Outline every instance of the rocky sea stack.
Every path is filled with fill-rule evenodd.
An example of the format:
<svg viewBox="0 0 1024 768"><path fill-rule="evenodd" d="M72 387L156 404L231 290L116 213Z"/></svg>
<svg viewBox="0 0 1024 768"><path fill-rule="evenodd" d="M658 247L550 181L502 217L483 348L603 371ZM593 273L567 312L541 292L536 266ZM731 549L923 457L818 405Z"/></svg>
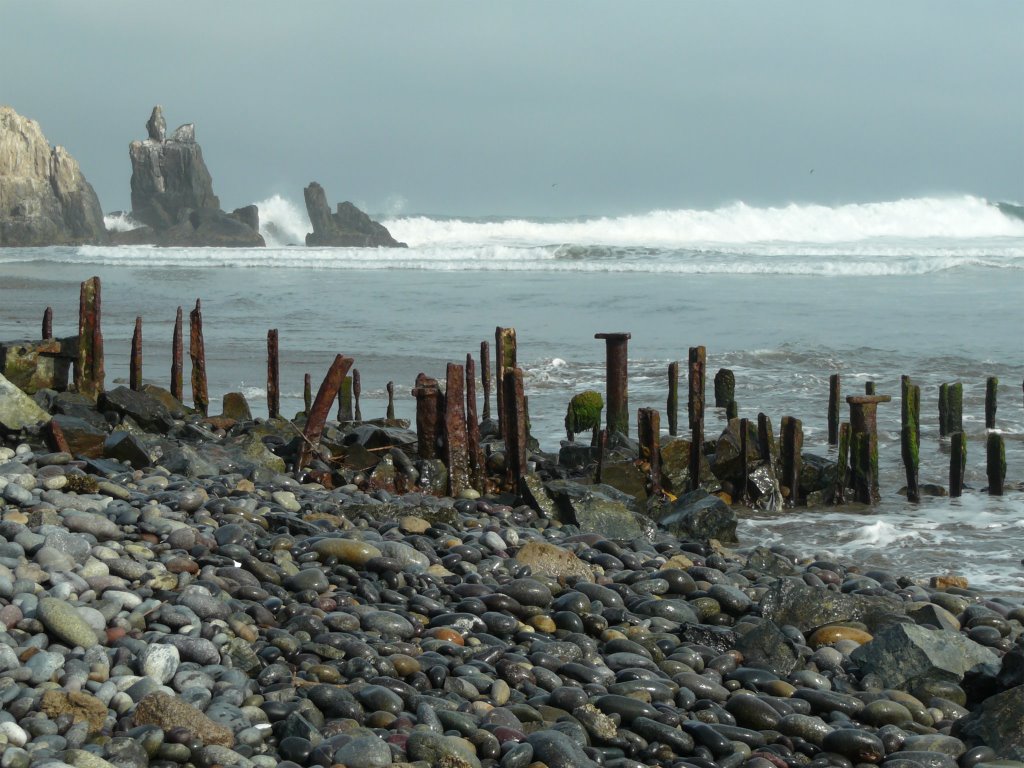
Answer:
<svg viewBox="0 0 1024 768"><path fill-rule="evenodd" d="M212 178L203 158L201 146L196 142L194 124L189 123L178 127L169 138L166 134L166 124L161 107L157 104L146 124L148 139L130 143L129 152L132 164L131 190L132 218L146 226L114 236L121 243L152 243L157 245L182 247L215 246L253 247L266 245L258 230L258 211L255 206L249 206L227 213L220 209L220 201L213 191Z"/></svg>
<svg viewBox="0 0 1024 768"><path fill-rule="evenodd" d="M396 241L384 226L376 222L349 201L339 203L335 213L331 213L325 191L318 182L313 182L303 190L308 214L314 231L306 235L306 246L351 247L406 247L407 244Z"/></svg>
<svg viewBox="0 0 1024 768"><path fill-rule="evenodd" d="M44 246L104 242L107 237L101 208L95 192L82 173L76 160L61 146L51 147L37 122L22 116L9 107L0 105L0 246Z"/></svg>

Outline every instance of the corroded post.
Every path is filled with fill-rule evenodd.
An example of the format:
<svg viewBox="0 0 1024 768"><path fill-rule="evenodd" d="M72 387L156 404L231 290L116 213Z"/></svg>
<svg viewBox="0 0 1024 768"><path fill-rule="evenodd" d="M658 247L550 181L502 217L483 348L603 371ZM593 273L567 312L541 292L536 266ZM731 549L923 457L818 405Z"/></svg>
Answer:
<svg viewBox="0 0 1024 768"><path fill-rule="evenodd" d="M747 488L749 475L748 456L748 432L750 428L748 419L745 418L740 420L740 473L741 477L740 486L737 490L736 499L738 503L745 504L747 500L748 496Z"/></svg>
<svg viewBox="0 0 1024 768"><path fill-rule="evenodd" d="M616 432L629 436L628 387L628 364L627 347L631 334L627 332L596 333L594 338L606 340L606 423L609 434Z"/></svg>
<svg viewBox="0 0 1024 768"><path fill-rule="evenodd" d="M640 460L649 464L649 496L659 496L661 491L660 436L660 415L656 409L648 408L639 408L638 413L638 434L640 454Z"/></svg>
<svg viewBox="0 0 1024 768"><path fill-rule="evenodd" d="M867 482L870 492L870 503L879 501L878 484L877 404L891 401L890 395L851 395L846 398L850 408L850 420L852 436L851 444L854 467L854 479L855 489L861 483ZM866 435L864 447L860 446L858 435ZM866 451L868 459L866 466L863 459L862 451Z"/></svg>
<svg viewBox="0 0 1024 768"><path fill-rule="evenodd" d="M845 504L846 490L849 484L850 454L851 428L849 423L842 423L839 428L835 485L833 493L833 504Z"/></svg>
<svg viewBox="0 0 1024 768"><path fill-rule="evenodd" d="M689 386L688 409L689 425L692 430L697 423L703 425L705 401L705 381L706 351L704 346L698 346L689 348L689 374L688 378Z"/></svg>
<svg viewBox="0 0 1024 768"><path fill-rule="evenodd" d="M470 485L468 439L464 404L465 392L465 371L462 365L448 362L446 372L446 388L444 400L444 418L443 429L444 461L448 469L448 496L456 497Z"/></svg>
<svg viewBox="0 0 1024 768"><path fill-rule="evenodd" d="M338 401L337 420L343 423L353 421L353 378L349 375L343 379L337 395Z"/></svg>
<svg viewBox="0 0 1024 768"><path fill-rule="evenodd" d="M799 483L802 466L802 448L803 440L802 423L799 419L788 416L783 416L780 427L781 431L780 439L783 471L782 484L788 488L788 502L791 507L798 504L800 500L800 492Z"/></svg>
<svg viewBox="0 0 1024 768"><path fill-rule="evenodd" d="M872 396L876 394L875 389L875 382L870 380L865 381L865 395Z"/></svg>
<svg viewBox="0 0 1024 768"><path fill-rule="evenodd" d="M386 418L389 420L395 420L394 399L394 385L393 381L387 381L386 389L388 396L388 401L386 413Z"/></svg>
<svg viewBox="0 0 1024 768"><path fill-rule="evenodd" d="M311 374L307 372L304 374L303 395L305 416L308 418L311 412L312 405Z"/></svg>
<svg viewBox="0 0 1024 768"><path fill-rule="evenodd" d="M873 467L872 459L877 457L877 454L872 452L872 442L871 435L865 432L851 432L851 463L855 500L860 503L870 504L877 500L873 489L876 483Z"/></svg>
<svg viewBox="0 0 1024 768"><path fill-rule="evenodd" d="M964 432L957 432L951 435L950 472L949 493L950 497L958 497L962 496L966 466L967 442Z"/></svg>
<svg viewBox="0 0 1024 768"><path fill-rule="evenodd" d="M497 385L496 390L498 421L497 436L503 436L505 427L504 420L506 413L504 406L504 378L506 370L511 370L517 366L517 354L516 333L514 328L508 328L496 327L495 333L496 347L496 362L495 369Z"/></svg>
<svg viewBox="0 0 1024 768"><path fill-rule="evenodd" d="M361 385L361 379L358 369L353 369L352 376L352 392L354 403L354 417L357 422L362 421L362 417L360 405Z"/></svg>
<svg viewBox="0 0 1024 768"><path fill-rule="evenodd" d="M99 277L92 277L80 284L79 331L77 357L75 367L75 385L79 393L95 401L104 389L104 362L103 341L101 329L101 286Z"/></svg>
<svg viewBox="0 0 1024 768"><path fill-rule="evenodd" d="M203 416L207 416L209 402L205 358L205 348L203 336L201 307L201 303L198 298L194 309L190 314L190 356L192 364L191 381L192 391L195 407Z"/></svg>
<svg viewBox="0 0 1024 768"><path fill-rule="evenodd" d="M71 453L71 449L68 443L62 429L56 420L51 419L46 425L47 435L47 443L52 452L60 452Z"/></svg>
<svg viewBox="0 0 1024 768"><path fill-rule="evenodd" d="M999 381L998 377L987 377L986 384L985 415L986 429L995 429L995 422Z"/></svg>
<svg viewBox="0 0 1024 768"><path fill-rule="evenodd" d="M909 376L902 376L901 381L901 451L907 479L907 501L916 502L920 501L919 484L919 456L920 434L919 424L920 416L920 387L912 383Z"/></svg>
<svg viewBox="0 0 1024 768"><path fill-rule="evenodd" d="M940 436L947 436L963 430L962 421L962 382L940 384L939 397L939 408Z"/></svg>
<svg viewBox="0 0 1024 768"><path fill-rule="evenodd" d="M731 420L738 417L738 404L735 400L731 400L726 407L726 416L727 420Z"/></svg>
<svg viewBox="0 0 1024 768"><path fill-rule="evenodd" d="M672 437L678 435L678 392L679 364L677 360L668 365L668 385L667 414L669 433Z"/></svg>
<svg viewBox="0 0 1024 768"><path fill-rule="evenodd" d="M734 401L735 397L735 376L733 371L728 369L722 368L716 374L714 380L715 407L727 408L730 402Z"/></svg>
<svg viewBox="0 0 1024 768"><path fill-rule="evenodd" d="M481 379L483 399L482 420L486 421L491 418L490 404L491 386L491 372L489 346L488 342L485 340L480 342L480 353Z"/></svg>
<svg viewBox="0 0 1024 768"><path fill-rule="evenodd" d="M829 381L828 424L828 445L837 445L839 436L839 428L841 413L841 383L839 374L831 374Z"/></svg>
<svg viewBox="0 0 1024 768"><path fill-rule="evenodd" d="M523 374L521 369L517 367L505 371L503 383L504 394L503 401L505 409L506 425L505 442L508 479L513 488L517 487L520 479L526 474L528 433L526 411L524 399Z"/></svg>
<svg viewBox="0 0 1024 768"><path fill-rule="evenodd" d="M142 385L142 317L137 315L133 334L130 355L129 388L134 391L141 391Z"/></svg>
<svg viewBox="0 0 1024 768"><path fill-rule="evenodd" d="M419 456L424 459L433 459L438 458L438 423L441 394L436 380L421 372L416 379L415 386L410 392L416 399L416 421Z"/></svg>
<svg viewBox="0 0 1024 768"><path fill-rule="evenodd" d="M279 360L279 335L277 329L270 329L267 335L267 387L268 415L270 419L279 418L280 414Z"/></svg>
<svg viewBox="0 0 1024 768"><path fill-rule="evenodd" d="M476 491L483 492L483 484L485 463L480 444L480 432L477 408L476 383L476 373L474 360L472 354L467 354L465 374L466 384L466 421L467 443L470 483Z"/></svg>
<svg viewBox="0 0 1024 768"><path fill-rule="evenodd" d="M997 432L990 432L987 437L987 470L989 495L1003 495L1006 470L1005 447L1002 435Z"/></svg>
<svg viewBox="0 0 1024 768"><path fill-rule="evenodd" d="M183 312L180 305L177 309L172 339L172 358L170 392L180 402L184 403L183 386Z"/></svg>
<svg viewBox="0 0 1024 768"><path fill-rule="evenodd" d="M44 312L41 329L42 339L45 340L53 338L52 325L53 312L52 307L47 306Z"/></svg>
<svg viewBox="0 0 1024 768"><path fill-rule="evenodd" d="M331 406L344 379L354 360L348 357L338 354L330 367L319 388L315 399L309 412L303 432L303 438L297 463L295 468L297 475L311 458L313 452L318 446Z"/></svg>
<svg viewBox="0 0 1024 768"><path fill-rule="evenodd" d="M767 462L773 471L775 471L775 452L773 449L773 432L770 419L764 412L758 413L758 452L760 460Z"/></svg>

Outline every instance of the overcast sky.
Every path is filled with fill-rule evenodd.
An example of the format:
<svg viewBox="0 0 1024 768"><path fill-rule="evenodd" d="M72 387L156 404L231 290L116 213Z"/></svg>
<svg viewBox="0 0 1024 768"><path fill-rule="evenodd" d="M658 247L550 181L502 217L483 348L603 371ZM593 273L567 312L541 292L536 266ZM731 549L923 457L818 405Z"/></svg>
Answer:
<svg viewBox="0 0 1024 768"><path fill-rule="evenodd" d="M393 2L178 0L172 3L0 0L0 101L39 121L50 142L65 145L78 160L106 211L130 207L128 143L143 137L151 106L162 103L169 129L193 121L223 207L230 209L278 193L301 204L304 184L320 180L331 202L350 199L374 212L549 216L636 213L662 208L711 207L741 199L752 204L867 202L922 195L970 193L994 200L1024 200L1024 4L1017 0L824 3L686 2Z"/></svg>

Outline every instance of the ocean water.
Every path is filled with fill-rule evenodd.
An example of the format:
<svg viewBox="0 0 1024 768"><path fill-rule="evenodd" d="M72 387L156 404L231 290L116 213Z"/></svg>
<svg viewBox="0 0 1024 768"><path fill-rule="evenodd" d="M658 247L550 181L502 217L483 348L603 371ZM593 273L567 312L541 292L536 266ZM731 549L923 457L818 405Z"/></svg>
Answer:
<svg viewBox="0 0 1024 768"><path fill-rule="evenodd" d="M706 346L709 405L714 373L723 366L734 370L740 414L752 418L765 411L777 429L783 415L802 419L806 452L826 455L828 376L841 374L844 394L861 393L867 380L894 400L879 407L881 504L794 510L772 515L744 512L739 531L742 546L778 541L810 555L835 556L921 578L953 572L1000 594L1024 596L1024 390L1024 344L1024 220L979 198L961 196L835 206L804 205L762 209L740 203L715 210L667 210L632 216L554 220L404 216L382 221L409 249L331 249L299 247L309 222L293 203L276 196L260 204L266 249L49 248L0 250L0 334L4 338L36 338L44 307L52 305L57 335L75 333L79 282L93 274L102 277L108 384L127 381L129 345L136 315L143 316L144 378L167 386L174 311L201 299L212 401L235 389L246 394L256 415L265 414L266 330L279 329L284 412L300 411L303 373L311 372L315 389L336 352L352 355L361 374L363 416L384 415L387 381L395 381L397 415L414 416L410 387L419 371L443 380L447 362L462 362L501 326L515 326L534 432L545 450L558 450L566 401L578 390L604 387L604 345L595 332L629 331L629 411L642 407L665 408L668 363L686 362L689 346ZM922 386L921 482L948 484L949 444L937 434L937 391L942 382L963 382L969 489L961 499L932 498L910 505L899 492L904 483L899 448L899 382L904 373ZM986 494L984 396L988 376L1000 377L997 426L1007 442L1007 495ZM709 408L706 431L710 437L725 425L724 412ZM132 227L123 216L110 226Z"/></svg>

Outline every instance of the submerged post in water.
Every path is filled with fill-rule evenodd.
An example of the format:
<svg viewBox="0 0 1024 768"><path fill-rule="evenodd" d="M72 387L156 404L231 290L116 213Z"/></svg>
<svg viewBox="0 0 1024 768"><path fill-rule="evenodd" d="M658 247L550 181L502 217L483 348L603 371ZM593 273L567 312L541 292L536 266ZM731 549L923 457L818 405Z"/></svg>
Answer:
<svg viewBox="0 0 1024 768"><path fill-rule="evenodd" d="M482 420L489 420L491 417L490 405L491 385L491 372L489 346L488 342L485 340L480 343L481 380L483 400L482 409Z"/></svg>
<svg viewBox="0 0 1024 768"><path fill-rule="evenodd" d="M183 311L181 305L177 308L172 340L172 358L170 392L180 402L184 403L183 390Z"/></svg>
<svg viewBox="0 0 1024 768"><path fill-rule="evenodd" d="M648 408L639 408L638 413L638 434L640 454L640 460L647 463L649 467L649 496L659 496L661 491L660 436L660 415L656 409Z"/></svg>
<svg viewBox="0 0 1024 768"><path fill-rule="evenodd" d="M901 381L901 451L907 479L907 501L918 502L920 498L918 482L919 470L919 456L920 434L919 422L920 416L920 387L912 383L909 376L902 376Z"/></svg>
<svg viewBox="0 0 1024 768"><path fill-rule="evenodd" d="M142 387L142 316L137 316L135 322L130 353L129 388L134 391L141 391Z"/></svg>
<svg viewBox="0 0 1024 768"><path fill-rule="evenodd" d="M617 432L629 436L628 389L628 341L631 337L631 333L625 332L595 333L595 339L604 339L606 346L606 422L608 433Z"/></svg>
<svg viewBox="0 0 1024 768"><path fill-rule="evenodd" d="M715 408L728 408L729 404L735 400L735 376L732 370L721 368L716 374L714 380Z"/></svg>
<svg viewBox="0 0 1024 768"><path fill-rule="evenodd" d="M828 445L837 445L839 436L839 428L841 417L841 384L839 373L830 375L829 382L828 423Z"/></svg>
<svg viewBox="0 0 1024 768"><path fill-rule="evenodd" d="M1006 470L1005 447L1002 435L997 432L990 432L987 437L987 472L990 495L1003 495Z"/></svg>
<svg viewBox="0 0 1024 768"><path fill-rule="evenodd" d="M267 334L267 383L268 417L272 419L279 418L280 414L279 363L278 329L270 329Z"/></svg>
<svg viewBox="0 0 1024 768"><path fill-rule="evenodd" d="M952 435L963 430L962 417L962 405L963 393L962 382L940 384L939 397L940 431L940 436Z"/></svg>
<svg viewBox="0 0 1024 768"><path fill-rule="evenodd" d="M949 493L950 497L958 497L962 496L966 466L967 444L966 435L962 431L951 434L950 473Z"/></svg>
<svg viewBox="0 0 1024 768"><path fill-rule="evenodd" d="M997 377L987 377L986 384L985 417L986 425L986 429L995 429L995 422L997 406L997 401L999 381Z"/></svg>
<svg viewBox="0 0 1024 768"><path fill-rule="evenodd" d="M667 415L669 434L675 437L678 433L678 389L679 367L678 361L674 361L668 365L668 382Z"/></svg>
<svg viewBox="0 0 1024 768"><path fill-rule="evenodd" d="M802 451L803 439L802 424L799 419L785 415L781 422L781 430L780 441L783 467L782 482L788 489L788 504L793 507L800 502L800 492L799 483L802 466Z"/></svg>
<svg viewBox="0 0 1024 768"><path fill-rule="evenodd" d="M850 420L852 435L852 459L854 470L854 485L859 489L859 484L867 483L870 491L868 504L879 501L878 482L877 404L891 401L890 395L865 395L861 396L851 395L846 398L850 408ZM862 445L859 441L858 435L867 435ZM858 500L863 500L863 495L858 489Z"/></svg>
<svg viewBox="0 0 1024 768"><path fill-rule="evenodd" d="M190 356L192 364L191 383L195 407L204 417L208 415L208 408L209 402L206 371L205 350L202 325L201 303L198 298L194 309L190 314Z"/></svg>

